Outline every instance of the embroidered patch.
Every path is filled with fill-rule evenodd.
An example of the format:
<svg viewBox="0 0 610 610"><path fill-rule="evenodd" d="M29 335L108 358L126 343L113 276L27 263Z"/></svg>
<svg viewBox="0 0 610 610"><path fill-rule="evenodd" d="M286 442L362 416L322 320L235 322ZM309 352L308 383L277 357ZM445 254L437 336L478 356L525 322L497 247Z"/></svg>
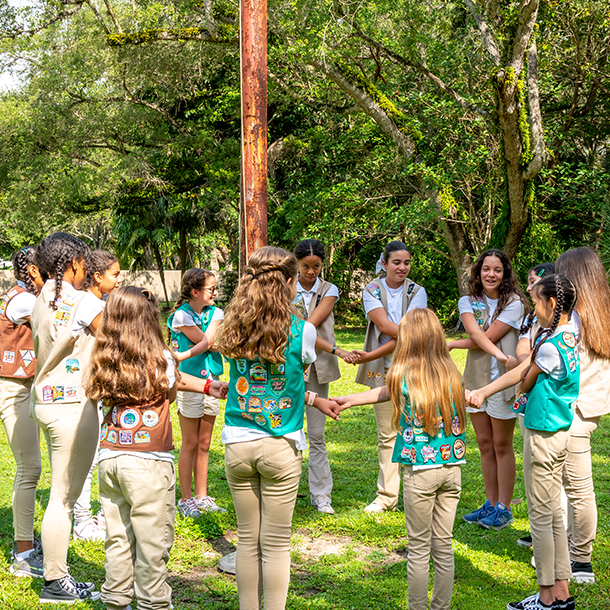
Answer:
<svg viewBox="0 0 610 610"><path fill-rule="evenodd" d="M457 437L460 433L460 421L458 416L456 415L452 420L452 426L451 424L452 434Z"/></svg>
<svg viewBox="0 0 610 610"><path fill-rule="evenodd" d="M116 431L115 430L111 430L108 434L107 441L112 444L116 444L117 442L118 436Z"/></svg>
<svg viewBox="0 0 610 610"><path fill-rule="evenodd" d="M127 429L131 429L137 426L140 420L140 417L137 411L133 409L127 409L121 414L120 419L120 423L121 427Z"/></svg>
<svg viewBox="0 0 610 610"><path fill-rule="evenodd" d="M262 399L256 396L252 396L249 401L248 411L251 412L258 413L262 412Z"/></svg>
<svg viewBox="0 0 610 610"><path fill-rule="evenodd" d="M70 318L70 313L59 310L56 313L54 324L57 326L62 326L66 327Z"/></svg>
<svg viewBox="0 0 610 610"><path fill-rule="evenodd" d="M406 444L412 444L414 438L414 434L412 429L410 428L406 428L403 432L403 439Z"/></svg>
<svg viewBox="0 0 610 610"><path fill-rule="evenodd" d="M427 434L418 434L420 435L415 435L415 442L418 443L427 443L429 442L429 438Z"/></svg>
<svg viewBox="0 0 610 610"><path fill-rule="evenodd" d="M258 425L263 426L265 426L267 422L266 418L262 415L260 414L255 416L255 421Z"/></svg>
<svg viewBox="0 0 610 610"><path fill-rule="evenodd" d="M409 285L407 291L407 295L409 295L413 292L415 285L414 283L413 283Z"/></svg>
<svg viewBox="0 0 610 610"><path fill-rule="evenodd" d="M144 430L139 430L141 431L136 432L134 438L134 443L137 444L150 443L151 441L150 433L149 432Z"/></svg>
<svg viewBox="0 0 610 610"><path fill-rule="evenodd" d="M179 350L179 345L177 339L173 339L171 342L171 348L173 352L178 352Z"/></svg>
<svg viewBox="0 0 610 610"><path fill-rule="evenodd" d="M254 385L253 384L250 388L250 394L253 395L258 396L262 396L266 395L267 391L267 390L266 386Z"/></svg>
<svg viewBox="0 0 610 610"><path fill-rule="evenodd" d="M277 403L275 399L271 398L266 398L264 401L263 406L263 410L267 413L272 413L276 411L277 409Z"/></svg>
<svg viewBox="0 0 610 610"><path fill-rule="evenodd" d="M238 402L238 406L240 410L245 410L247 405L247 401L246 397L242 396L238 396L237 398Z"/></svg>
<svg viewBox="0 0 610 610"><path fill-rule="evenodd" d="M284 397L279 400L279 405L278 405L280 410L287 409L291 408L291 399L286 397Z"/></svg>
<svg viewBox="0 0 610 610"><path fill-rule="evenodd" d="M259 363L250 366L249 377L250 383L254 383L267 384L267 372L266 367Z"/></svg>
<svg viewBox="0 0 610 610"><path fill-rule="evenodd" d="M51 402L53 399L53 392L51 386L46 385L42 389L42 398L43 402Z"/></svg>
<svg viewBox="0 0 610 610"><path fill-rule="evenodd" d="M21 357L22 361L26 367L30 365L34 360L35 358L35 354L33 350L19 350Z"/></svg>
<svg viewBox="0 0 610 610"><path fill-rule="evenodd" d="M282 419L281 413L274 413L270 415L270 425L271 429L273 429L281 426L281 417Z"/></svg>
<svg viewBox="0 0 610 610"><path fill-rule="evenodd" d="M66 399L77 399L78 397L78 390L77 386L69 386L65 388L66 394Z"/></svg>
<svg viewBox="0 0 610 610"><path fill-rule="evenodd" d="M118 419L117 410L116 406L115 406L112 411L111 418L112 423L116 426L118 423Z"/></svg>
<svg viewBox="0 0 610 610"><path fill-rule="evenodd" d="M107 423L103 423L101 427L100 434L100 442L103 442L105 439L108 433L108 425Z"/></svg>
<svg viewBox="0 0 610 610"><path fill-rule="evenodd" d="M119 443L122 444L132 444L132 432L123 430L119 432Z"/></svg>
<svg viewBox="0 0 610 610"><path fill-rule="evenodd" d="M73 373L79 371L79 361L76 359L68 359L65 364L67 373Z"/></svg>
<svg viewBox="0 0 610 610"><path fill-rule="evenodd" d="M451 454L451 449L450 445L446 444L442 445L441 445L440 449L441 455L441 460L446 461L450 460Z"/></svg>
<svg viewBox="0 0 610 610"><path fill-rule="evenodd" d="M246 378L242 376L243 377L239 377L236 383L236 389L238 394L244 396L248 393L249 388L249 384Z"/></svg>
<svg viewBox="0 0 610 610"><path fill-rule="evenodd" d="M202 369L200 372L200 377L203 379L207 379L209 375L209 371L206 369Z"/></svg>
<svg viewBox="0 0 610 610"><path fill-rule="evenodd" d="M464 441L461 439L456 439L453 445L453 452L456 459L460 460L464 457L466 448Z"/></svg>
<svg viewBox="0 0 610 610"><path fill-rule="evenodd" d="M525 394L520 394L511 406L511 411L518 413L524 413L528 400L528 396Z"/></svg>
<svg viewBox="0 0 610 610"><path fill-rule="evenodd" d="M422 457L425 465L428 461L435 462L436 457L438 454L438 449L435 448L428 445L429 446L422 447L420 451Z"/></svg>
<svg viewBox="0 0 610 610"><path fill-rule="evenodd" d="M576 340L574 334L569 332L563 332L562 337L563 340L568 347L573 348L576 346Z"/></svg>
<svg viewBox="0 0 610 610"><path fill-rule="evenodd" d="M417 452L415 448L413 447L403 447L401 454L402 458L407 460L414 464L416 461L417 456Z"/></svg>
<svg viewBox="0 0 610 610"><path fill-rule="evenodd" d="M54 386L53 385L52 390L53 401L62 400L64 399L64 386Z"/></svg>
<svg viewBox="0 0 610 610"><path fill-rule="evenodd" d="M270 366L270 373L272 376L275 375L284 375L285 373L285 367L284 363L271 363Z"/></svg>
<svg viewBox="0 0 610 610"><path fill-rule="evenodd" d="M236 360L236 365L238 372L242 374L242 375L246 372L247 368L247 360L245 359L240 359Z"/></svg>
<svg viewBox="0 0 610 610"><path fill-rule="evenodd" d="M147 427L151 427L156 426L159 420L159 415L155 411L151 410L147 410L142 413L142 421L143 425Z"/></svg>
<svg viewBox="0 0 610 610"><path fill-rule="evenodd" d="M3 362L8 363L14 363L15 359L15 352L13 351L4 351L3 354Z"/></svg>
<svg viewBox="0 0 610 610"><path fill-rule="evenodd" d="M370 290L373 297L378 300L381 300L381 293L380 288L377 284L373 284L370 286Z"/></svg>
<svg viewBox="0 0 610 610"><path fill-rule="evenodd" d="M253 421L254 418L250 414L243 412L242 411L241 416L248 420Z"/></svg>
<svg viewBox="0 0 610 610"><path fill-rule="evenodd" d="M280 396L284 391L286 387L287 383L285 378L272 378L270 384L272 392L277 396Z"/></svg>
<svg viewBox="0 0 610 610"><path fill-rule="evenodd" d="M22 366L21 366L14 372L14 376L21 376L25 377L26 375L26 373Z"/></svg>

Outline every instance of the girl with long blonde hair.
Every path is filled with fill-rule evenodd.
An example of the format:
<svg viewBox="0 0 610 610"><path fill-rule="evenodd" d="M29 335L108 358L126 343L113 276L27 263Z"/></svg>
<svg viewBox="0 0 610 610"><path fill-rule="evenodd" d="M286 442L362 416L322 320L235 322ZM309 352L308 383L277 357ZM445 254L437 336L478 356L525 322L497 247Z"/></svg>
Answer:
<svg viewBox="0 0 610 610"><path fill-rule="evenodd" d="M294 315L291 303L296 295L297 277L297 261L294 255L280 248L266 246L255 251L248 262L217 338L219 349L230 361L230 381L222 440L225 445L225 468L235 507L238 525L238 541L236 569L240 610L259 610L264 596L264 608L280 610L285 607L290 575L290 540L292 520L301 473L302 451L307 446L303 428L305 402L337 420L339 408L311 391L306 393L303 372L315 359L316 328Z"/></svg>
<svg viewBox="0 0 610 610"><path fill-rule="evenodd" d="M435 579L431 607L440 610L449 610L452 593L454 574L454 560L452 548L452 530L461 491L461 464L465 463L465 433L466 421L465 400L462 379L449 353L443 329L436 315L430 309L414 309L406 314L399 323L396 348L387 379L387 385L360 393L331 399L345 408L391 400L393 409L392 424L397 433L392 460L405 465L403 480L404 506L409 543L408 572L408 607L412 610L425 610L428 605L428 579L430 554L434 562Z"/></svg>

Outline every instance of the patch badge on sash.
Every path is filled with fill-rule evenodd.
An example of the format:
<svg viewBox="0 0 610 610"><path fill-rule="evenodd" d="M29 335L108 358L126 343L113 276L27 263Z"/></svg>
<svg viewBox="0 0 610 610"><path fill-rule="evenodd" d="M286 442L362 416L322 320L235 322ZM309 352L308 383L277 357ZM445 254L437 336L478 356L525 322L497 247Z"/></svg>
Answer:
<svg viewBox="0 0 610 610"><path fill-rule="evenodd" d="M370 286L370 290L373 297L378 300L381 300L381 293L380 288L377 284L373 284Z"/></svg>
<svg viewBox="0 0 610 610"><path fill-rule="evenodd" d="M118 423L118 419L117 410L116 406L115 406L112 411L111 418L112 423L116 426Z"/></svg>
<svg viewBox="0 0 610 610"><path fill-rule="evenodd" d="M287 383L285 378L272 378L270 383L272 392L277 396L280 396L284 391L286 387Z"/></svg>
<svg viewBox="0 0 610 610"><path fill-rule="evenodd" d="M120 419L120 424L122 428L131 429L137 426L140 420L139 414L136 410L132 409L127 409L121 414Z"/></svg>
<svg viewBox="0 0 610 610"><path fill-rule="evenodd" d="M406 444L412 444L414 436L413 430L410 428L406 428L403 432L403 439Z"/></svg>
<svg viewBox="0 0 610 610"><path fill-rule="evenodd" d="M51 402L53 399L53 392L51 386L46 385L42 389L42 398L43 402Z"/></svg>
<svg viewBox="0 0 610 610"><path fill-rule="evenodd" d="M119 434L119 443L122 444L132 444L132 432L130 431L120 431Z"/></svg>
<svg viewBox="0 0 610 610"><path fill-rule="evenodd" d="M415 442L420 443L427 443L429 442L429 438L428 434L421 434L415 436Z"/></svg>
<svg viewBox="0 0 610 610"><path fill-rule="evenodd" d="M22 366L20 366L14 373L15 376L21 376L25 377L26 375L26 373Z"/></svg>
<svg viewBox="0 0 610 610"><path fill-rule="evenodd" d="M117 442L117 437L118 439L117 433L115 430L111 430L108 434L107 440L109 443L116 444Z"/></svg>
<svg viewBox="0 0 610 610"><path fill-rule="evenodd" d="M464 441L461 439L456 439L453 445L453 452L455 457L459 460L461 460L464 456L466 447Z"/></svg>
<svg viewBox="0 0 610 610"><path fill-rule="evenodd" d="M150 433L149 432L144 430L141 430L135 433L134 442L136 444L150 443L151 441Z"/></svg>
<svg viewBox="0 0 610 610"><path fill-rule="evenodd" d="M276 414L275 413L270 415L270 425L271 429L273 429L281 426L281 415L280 413Z"/></svg>
<svg viewBox="0 0 610 610"><path fill-rule="evenodd" d="M267 384L267 372L266 367L259 363L251 365L249 373L250 383L256 383Z"/></svg>
<svg viewBox="0 0 610 610"><path fill-rule="evenodd" d="M247 401L245 397L243 396L239 396L237 397L238 401L238 406L240 410L245 410L247 405Z"/></svg>
<svg viewBox="0 0 610 610"><path fill-rule="evenodd" d="M528 396L525 394L520 394L511 406L511 411L518 413L524 413L528 400Z"/></svg>
<svg viewBox="0 0 610 610"><path fill-rule="evenodd" d="M34 360L35 358L35 354L33 350L19 350L20 352L21 358L23 362L26 367L30 365Z"/></svg>
<svg viewBox="0 0 610 610"><path fill-rule="evenodd" d="M415 284L413 283L411 284L410 284L407 290L407 295L409 295L413 292Z"/></svg>
<svg viewBox="0 0 610 610"><path fill-rule="evenodd" d="M152 410L147 410L142 413L142 422L144 426L148 427L152 427L158 424L159 418L158 414Z"/></svg>
<svg viewBox="0 0 610 610"><path fill-rule="evenodd" d="M78 391L77 386L69 386L65 388L65 395L66 399L77 399L78 397Z"/></svg>
<svg viewBox="0 0 610 610"><path fill-rule="evenodd" d="M209 372L207 369L203 369L200 371L200 375L202 379L207 379L208 375L209 377Z"/></svg>
<svg viewBox="0 0 610 610"><path fill-rule="evenodd" d="M178 352L179 350L179 345L177 339L172 339L171 344L171 350L174 352Z"/></svg>
<svg viewBox="0 0 610 610"><path fill-rule="evenodd" d="M256 396L252 396L249 401L248 411L251 412L258 413L262 412L262 399Z"/></svg>
<svg viewBox="0 0 610 610"><path fill-rule="evenodd" d="M291 398L284 397L280 399L279 404L279 408L280 410L287 409L291 408Z"/></svg>
<svg viewBox="0 0 610 610"><path fill-rule="evenodd" d="M64 386L54 386L53 385L52 390L53 401L59 400L63 400L64 398Z"/></svg>
<svg viewBox="0 0 610 610"><path fill-rule="evenodd" d="M295 298L292 303L300 314L307 320L308 313L305 307L304 297L299 292Z"/></svg>
<svg viewBox="0 0 610 610"><path fill-rule="evenodd" d="M442 420L439 425L439 431L437 437L439 439L443 438L444 434L444 423Z"/></svg>
<svg viewBox="0 0 610 610"><path fill-rule="evenodd" d="M15 359L15 352L13 351L4 351L3 354L3 362L8 363L14 363Z"/></svg>
<svg viewBox="0 0 610 610"><path fill-rule="evenodd" d="M73 373L79 371L79 361L76 359L68 359L65 364L67 373Z"/></svg>
<svg viewBox="0 0 610 610"><path fill-rule="evenodd" d="M419 418L419 417L415 412L413 415L413 427L416 428L423 428L424 420Z"/></svg>
<svg viewBox="0 0 610 610"><path fill-rule="evenodd" d="M413 464L416 462L417 452L415 448L413 447L403 447L401 454L401 457L409 461Z"/></svg>
<svg viewBox="0 0 610 610"><path fill-rule="evenodd" d="M305 383L307 383L309 378L309 371L310 371L309 367L304 371L303 376Z"/></svg>
<svg viewBox="0 0 610 610"><path fill-rule="evenodd" d="M100 434L100 442L103 442L105 439L108 433L108 425L107 423L103 423L101 427Z"/></svg>
<svg viewBox="0 0 610 610"><path fill-rule="evenodd" d="M452 419L452 424L451 426L452 430L452 434L457 437L460 433L460 421L458 416L457 415Z"/></svg>
<svg viewBox="0 0 610 610"><path fill-rule="evenodd" d="M285 367L284 363L271 363L270 366L270 373L272 376L275 375L284 375L285 373Z"/></svg>
<svg viewBox="0 0 610 610"><path fill-rule="evenodd" d="M236 389L238 394L243 396L247 395L249 388L249 384L246 378L242 376L243 377L239 377L236 383Z"/></svg>
<svg viewBox="0 0 610 610"><path fill-rule="evenodd" d="M237 360L236 361L236 367L239 373L243 375L246 372L247 368L247 360L245 359L239 359Z"/></svg>
<svg viewBox="0 0 610 610"><path fill-rule="evenodd" d="M266 398L264 401L263 406L263 410L267 413L274 413L277 409L277 403L275 399L271 398Z"/></svg>
<svg viewBox="0 0 610 610"><path fill-rule="evenodd" d="M266 395L267 391L266 386L256 385L254 385L250 387L250 394L253 395L258 396L262 396Z"/></svg>
<svg viewBox="0 0 610 610"><path fill-rule="evenodd" d="M422 457L425 465L429 461L434 463L439 450L435 448L428 445L429 446L422 447L420 451Z"/></svg>
<svg viewBox="0 0 610 610"><path fill-rule="evenodd" d="M254 418L249 414L245 412L243 412L242 411L241 416L248 420L253 421Z"/></svg>
<svg viewBox="0 0 610 610"><path fill-rule="evenodd" d="M72 307L76 302L76 297L67 295L68 296L63 297L62 301L61 302L66 305L70 307Z"/></svg>
<svg viewBox="0 0 610 610"><path fill-rule="evenodd" d="M55 326L62 326L66 327L70 318L70 314L71 313L59 310L56 313L55 320L54 322Z"/></svg>
<svg viewBox="0 0 610 610"><path fill-rule="evenodd" d="M446 444L440 446L441 457L443 461L447 461L450 460L451 454L451 449L450 445Z"/></svg>
<svg viewBox="0 0 610 610"><path fill-rule="evenodd" d="M573 334L569 332L563 332L562 337L563 340L568 347L573 348L576 346L576 340L574 334Z"/></svg>
<svg viewBox="0 0 610 610"><path fill-rule="evenodd" d="M255 421L258 425L263 426L265 426L267 422L266 418L263 415L259 414L255 416Z"/></svg>

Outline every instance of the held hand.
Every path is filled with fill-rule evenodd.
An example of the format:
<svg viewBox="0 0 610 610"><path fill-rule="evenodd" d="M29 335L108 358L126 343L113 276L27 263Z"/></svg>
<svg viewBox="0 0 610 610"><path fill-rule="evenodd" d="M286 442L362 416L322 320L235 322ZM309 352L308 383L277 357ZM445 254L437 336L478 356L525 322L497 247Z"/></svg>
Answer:
<svg viewBox="0 0 610 610"><path fill-rule="evenodd" d="M228 383L214 380L211 384L209 390L209 395L221 399L225 399L228 394Z"/></svg>
<svg viewBox="0 0 610 610"><path fill-rule="evenodd" d="M353 405L350 401L350 397L348 396L340 396L338 397L331 397L329 400L334 402L335 403L340 407L340 411L342 411Z"/></svg>
<svg viewBox="0 0 610 610"><path fill-rule="evenodd" d="M466 390L466 400L471 407L476 408L480 408L486 397L480 390L471 390L473 391Z"/></svg>
<svg viewBox="0 0 610 610"><path fill-rule="evenodd" d="M502 363L505 367L505 368L509 368L507 366L507 364L509 360L509 356L507 356L504 354L502 354L502 356L497 358L498 361Z"/></svg>
<svg viewBox="0 0 610 610"><path fill-rule="evenodd" d="M506 364L504 365L507 370L511 370L515 368L515 367L519 365L519 361L514 357L509 355Z"/></svg>
<svg viewBox="0 0 610 610"><path fill-rule="evenodd" d="M369 361L368 358L368 352L359 350L352 350L354 351L352 352L358 356L358 363L365 363Z"/></svg>
<svg viewBox="0 0 610 610"><path fill-rule="evenodd" d="M339 415L342 409L338 404L331 400L327 400L322 398L318 396L315 400L314 405L320 411L329 417L335 420L339 420Z"/></svg>
<svg viewBox="0 0 610 610"><path fill-rule="evenodd" d="M447 341L447 346L449 351L452 351L450 350L454 349L454 343L453 341L449 341L448 343Z"/></svg>
<svg viewBox="0 0 610 610"><path fill-rule="evenodd" d="M357 364L360 360L360 356L358 352L354 350L350 352L343 350L341 350L340 356L346 363L351 364Z"/></svg>

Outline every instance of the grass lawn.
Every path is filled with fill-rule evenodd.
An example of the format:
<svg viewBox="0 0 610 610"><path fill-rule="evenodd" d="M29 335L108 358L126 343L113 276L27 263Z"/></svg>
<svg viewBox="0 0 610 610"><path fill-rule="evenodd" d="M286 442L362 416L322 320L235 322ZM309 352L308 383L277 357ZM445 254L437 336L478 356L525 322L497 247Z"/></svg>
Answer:
<svg viewBox="0 0 610 610"><path fill-rule="evenodd" d="M309 505L305 466L294 517L291 583L287 607L291 609L360 610L406 608L407 591L406 532L401 502L398 512L367 516L362 509L375 498L377 472L376 429L371 407L357 407L343 413L339 422L328 420L326 434L334 481L333 500L335 516L320 514ZM497 533L465 524L458 516L479 506L485 499L474 430L467 429L468 462L463 471L463 490L455 526L456 578L452 608L464 610L503 610L507 602L519 600L537 589L534 571L530 565L531 551L517 546L515 541L528 531L527 509L525 501L514 506L515 524ZM194 521L177 517L175 542L169 566L175 609L238 610L237 592L234 578L217 572L219 557L232 550L237 541L235 513L224 473L220 418L214 434L210 460L209 493L229 511L222 515L206 515ZM610 417L605 417L594 436L593 463L599 513L598 537L594 547L593 564L597 581L594 585L571 585L579 609L600 610L610 608ZM0 432L0 608L37 608L42 581L12 577L8 571L12 541L11 491L15 465L4 432ZM102 584L104 575L104 543L87 543L80 541L71 543L68 560L75 578ZM331 386L331 396L362 390L353 381L356 369L342 363L342 379ZM39 487L35 527L38 531L49 494L50 474L46 461ZM337 332L338 345L347 349L362 347L365 332L359 328ZM517 426L515 437L518 471L515 492L517 498L526 496L520 467L522 440ZM176 446L180 447L180 430L175 416L174 431ZM463 367L466 352L453 352L458 364ZM73 605L103 609L101 602ZM96 481L92 498L98 498Z"/></svg>

